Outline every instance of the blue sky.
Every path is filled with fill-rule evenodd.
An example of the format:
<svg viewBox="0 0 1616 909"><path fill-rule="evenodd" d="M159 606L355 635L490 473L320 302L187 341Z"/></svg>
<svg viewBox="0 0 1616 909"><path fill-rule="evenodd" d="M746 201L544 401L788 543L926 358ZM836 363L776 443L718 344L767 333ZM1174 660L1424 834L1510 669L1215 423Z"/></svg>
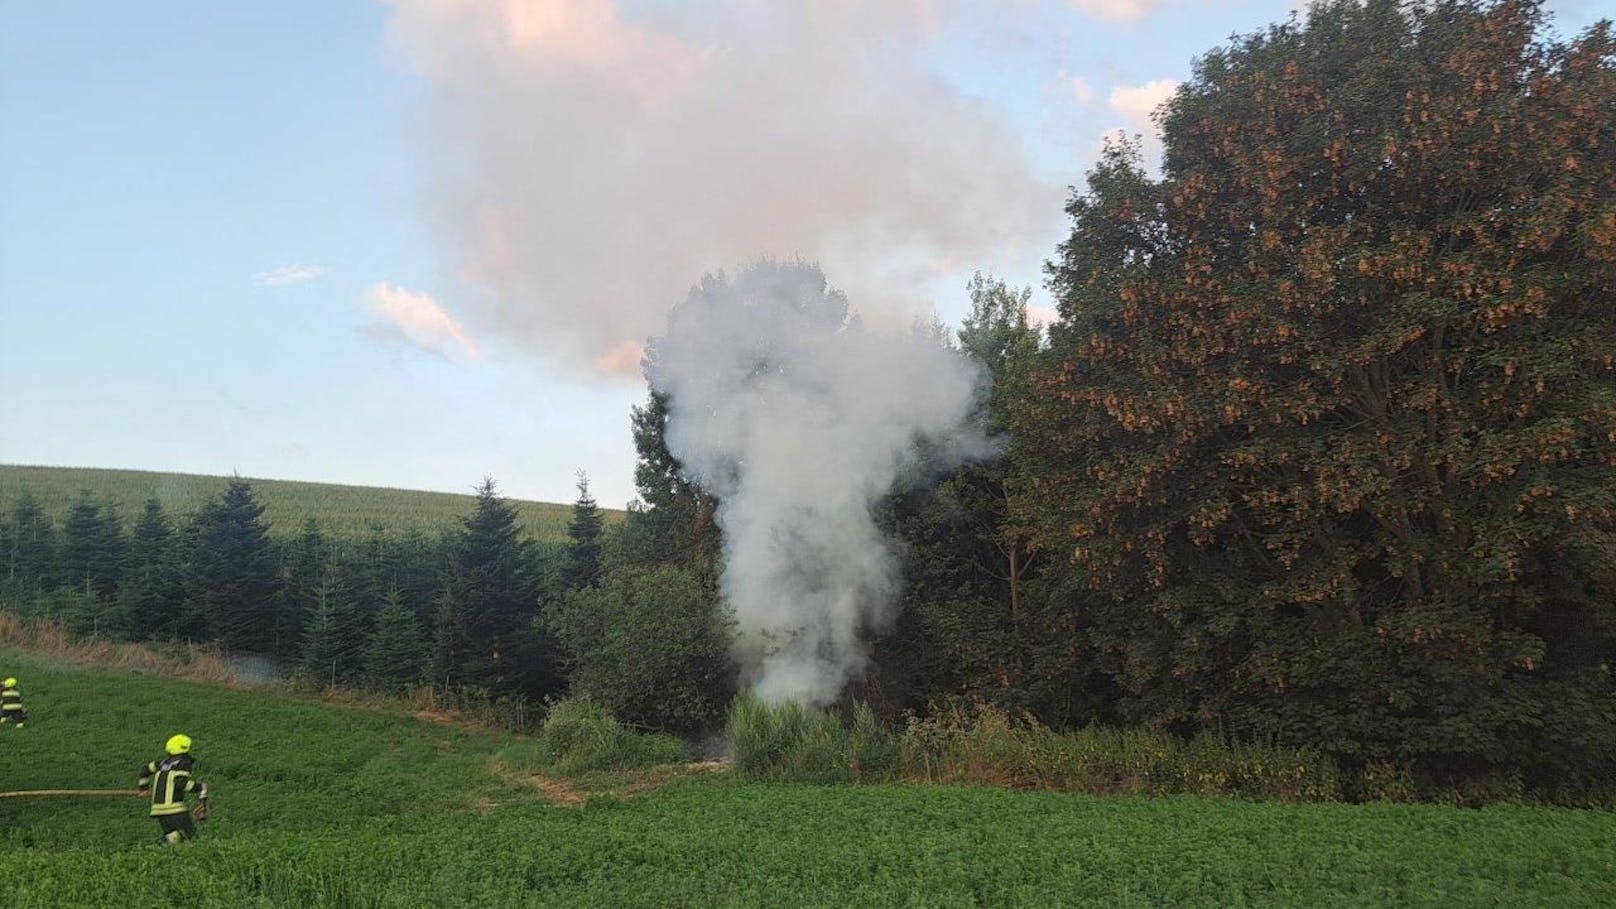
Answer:
<svg viewBox="0 0 1616 909"><path fill-rule="evenodd" d="M607 349L576 355L565 310L526 325L523 294L558 286L542 261L516 266L504 283L475 239L453 210L463 190L502 196L504 183L461 182L466 164L513 157L497 136L461 143L460 130L490 129L449 109L480 93L488 74L467 68L460 48L405 15L424 0L104 3L0 0L0 462L176 470L462 491L489 474L512 496L568 501L576 470L588 470L601 502L619 507L633 495L628 408L645 396L642 384L586 367L609 360ZM1037 219L1018 252L982 252L935 267L918 290L948 320L959 316L964 278L978 266L1031 285L1058 235L1064 186L1078 181L1107 129L1144 127L1138 105L1189 71L1191 58L1227 37L1285 16L1288 0L1028 0L999 4L948 4L936 29L894 23L890 36L920 34L916 64L960 94L949 117L981 116L1024 164ZM683 40L722 17L668 25L670 3L549 0L610 16L584 38L657 49L664 26ZM565 104L556 91L591 87L574 76L504 91L496 117L522 117L522 103ZM670 279L701 256L702 246L656 273L671 304L699 274ZM1598 2L1551 3L1564 30L1589 24ZM758 249L753 254L817 251L825 236L784 234L796 249ZM865 247L848 270L877 275L882 252ZM515 207L515 241L533 240L521 224L555 227ZM829 228L893 212L853 211ZM546 132L516 150L544 146Z"/></svg>

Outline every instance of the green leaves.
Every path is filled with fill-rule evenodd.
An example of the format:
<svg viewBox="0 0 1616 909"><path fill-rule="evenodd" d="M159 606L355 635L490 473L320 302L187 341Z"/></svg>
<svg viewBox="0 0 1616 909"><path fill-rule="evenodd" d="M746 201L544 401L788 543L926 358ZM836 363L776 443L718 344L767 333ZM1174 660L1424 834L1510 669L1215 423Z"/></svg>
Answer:
<svg viewBox="0 0 1616 909"><path fill-rule="evenodd" d="M1152 179L1129 146L1113 147L1069 206L1073 231L1050 270L1062 318L1050 331L1055 348L1012 408L1017 505L1040 545L1116 606L1069 619L1115 659L1123 718L1185 730L1210 726L1328 748L1342 756L1394 755L1440 778L1509 768L1548 788L1559 771L1616 744L1612 681L1583 671L1616 658L1612 610L1582 593L1607 584L1616 444L1616 316L1604 302L1616 281L1602 201L1616 184L1616 157L1588 151L1614 147L1616 69L1603 28L1566 45L1546 42L1537 5L1447 0L1426 5L1338 2L1207 55L1168 108L1164 176ZM1584 716L1604 716L1573 736L1538 724L1548 694L1571 691Z"/></svg>

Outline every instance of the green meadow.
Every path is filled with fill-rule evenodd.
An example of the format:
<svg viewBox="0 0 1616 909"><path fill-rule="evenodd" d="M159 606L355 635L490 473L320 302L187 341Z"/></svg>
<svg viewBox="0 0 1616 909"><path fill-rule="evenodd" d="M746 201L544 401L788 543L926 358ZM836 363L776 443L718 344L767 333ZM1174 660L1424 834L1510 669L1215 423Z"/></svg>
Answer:
<svg viewBox="0 0 1616 909"><path fill-rule="evenodd" d="M1195 796L1095 796L917 784L815 786L747 784L721 772L667 772L578 781L538 778L508 769L500 757L526 747L518 738L417 718L402 710L338 707L267 690L243 690L73 664L9 651L0 663L19 678L33 718L25 729L0 729L0 790L132 787L138 769L175 730L193 735L200 776L215 793L199 840L168 851L152 845L157 831L138 797L0 798L0 825L6 850L0 905L12 909L76 907L736 906L1398 906L1616 906L1616 813L1507 805L1471 810L1428 805L1290 804Z"/></svg>
<svg viewBox="0 0 1616 909"><path fill-rule="evenodd" d="M289 537L298 532L306 519L316 518L326 533L337 538L364 536L377 526L396 533L416 528L430 534L454 526L460 517L470 513L476 500L470 489L478 477L470 477L465 494L249 478L274 536ZM0 509L9 508L25 494L35 497L60 526L72 505L86 493L97 504L115 504L127 522L132 521L148 498L157 498L171 516L195 512L206 500L223 492L229 477L127 470L0 465ZM539 542L565 541L571 505L512 499L510 503L516 510L521 524ZM621 517L621 511L606 511L608 524Z"/></svg>

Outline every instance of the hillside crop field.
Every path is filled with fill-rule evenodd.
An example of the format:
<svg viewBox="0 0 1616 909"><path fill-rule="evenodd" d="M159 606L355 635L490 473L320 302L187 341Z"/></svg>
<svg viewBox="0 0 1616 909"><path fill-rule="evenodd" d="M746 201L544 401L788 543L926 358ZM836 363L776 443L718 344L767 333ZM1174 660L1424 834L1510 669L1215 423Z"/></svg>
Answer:
<svg viewBox="0 0 1616 909"><path fill-rule="evenodd" d="M12 652L0 656L4 671L18 675L33 718L23 730L0 729L0 790L127 787L174 730L194 736L199 775L214 791L200 840L167 850L154 846L156 827L139 798L0 798L0 825L6 852L0 904L10 909L74 907L749 906L1500 906L1616 906L1616 813L1505 806L1476 810L1407 805L1297 805L1199 797L1101 797L918 785L810 787L742 784L723 774L688 775L658 789L561 805L496 760L511 738L379 710L334 707L267 691L241 690L54 662Z"/></svg>
<svg viewBox="0 0 1616 909"><path fill-rule="evenodd" d="M377 525L396 533L414 527L430 534L451 527L461 517L472 512L474 495L319 483L247 478L264 509L272 535L285 538L297 534L306 518L316 517L325 533L338 538L362 537ZM224 491L228 477L126 470L0 465L0 509L11 507L23 494L33 495L60 526L71 507L86 491L95 502L115 504L127 522L133 520L146 500L155 496L171 516L194 513L207 499ZM565 541L571 505L511 499L523 526L540 542ZM604 511L609 524L622 517L622 511Z"/></svg>

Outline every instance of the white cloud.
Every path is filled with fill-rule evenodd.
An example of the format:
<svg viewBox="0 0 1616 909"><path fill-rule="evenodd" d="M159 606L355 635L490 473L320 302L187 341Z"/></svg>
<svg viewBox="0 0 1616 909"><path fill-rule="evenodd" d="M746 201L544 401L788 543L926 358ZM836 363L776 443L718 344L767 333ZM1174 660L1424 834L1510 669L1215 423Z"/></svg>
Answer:
<svg viewBox="0 0 1616 909"><path fill-rule="evenodd" d="M635 0L390 0L389 38L425 80L419 149L424 216L454 269L481 289L475 323L538 355L590 373L624 369L636 344L664 330L667 311L702 275L764 257L816 260L867 318L902 317L929 303L938 260L993 266L997 255L1046 243L1058 230L1060 189L1036 178L1008 120L938 75L930 52L942 18L958 14L952 0L743 0L715 3L646 3Z"/></svg>
<svg viewBox="0 0 1616 909"><path fill-rule="evenodd" d="M1159 127L1151 119L1156 110L1174 95L1181 83L1170 79L1160 79L1136 86L1121 85L1112 88L1108 97L1108 106L1123 118L1123 123L1110 132L1114 133L1120 131L1129 135L1140 134L1143 139L1142 153L1147 166L1154 167L1159 165L1163 147Z"/></svg>
<svg viewBox="0 0 1616 909"><path fill-rule="evenodd" d="M474 359L482 356L478 344L450 314L428 293L419 293L382 282L374 285L366 293L364 305L375 319L363 330L374 337L406 344L427 352L454 359Z"/></svg>
<svg viewBox="0 0 1616 909"><path fill-rule="evenodd" d="M1113 22L1124 23L1137 22L1163 4L1163 0L1069 0L1070 6L1079 13Z"/></svg>
<svg viewBox="0 0 1616 909"><path fill-rule="evenodd" d="M331 269L326 266L292 265L279 267L251 275L251 280L254 285L262 287L271 287L301 284L314 280L328 273Z"/></svg>

